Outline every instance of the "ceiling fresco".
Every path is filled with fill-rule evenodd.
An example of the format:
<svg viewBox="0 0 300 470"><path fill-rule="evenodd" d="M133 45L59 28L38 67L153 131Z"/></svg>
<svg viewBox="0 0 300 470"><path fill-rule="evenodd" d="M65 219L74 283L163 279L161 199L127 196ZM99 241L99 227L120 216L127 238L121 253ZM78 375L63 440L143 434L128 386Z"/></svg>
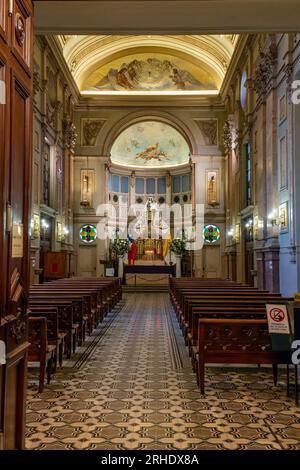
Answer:
<svg viewBox="0 0 300 470"><path fill-rule="evenodd" d="M161 122L153 121L146 121L140 122L129 127L118 136L113 145L111 151L111 161L116 164L128 167L154 168L171 167L188 164L190 151L188 144L182 135L170 125Z"/></svg>
<svg viewBox="0 0 300 470"><path fill-rule="evenodd" d="M126 36L79 36L56 36L57 40L67 64L81 94L93 96L102 95L151 95L177 95L218 95L220 90L239 37L235 35L168 36L152 35Z"/></svg>
<svg viewBox="0 0 300 470"><path fill-rule="evenodd" d="M187 61L161 54L151 56L144 54L137 55L128 57L125 63L122 58L117 60L106 66L101 68L87 80L87 90L133 91L132 90L138 91L197 90L217 90L217 85L211 74Z"/></svg>

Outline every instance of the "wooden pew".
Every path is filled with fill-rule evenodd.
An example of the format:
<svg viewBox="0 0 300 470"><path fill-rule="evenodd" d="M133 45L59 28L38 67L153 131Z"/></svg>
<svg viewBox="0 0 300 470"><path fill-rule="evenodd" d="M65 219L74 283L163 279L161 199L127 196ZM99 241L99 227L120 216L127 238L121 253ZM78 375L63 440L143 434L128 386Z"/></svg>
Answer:
<svg viewBox="0 0 300 470"><path fill-rule="evenodd" d="M39 362L39 392L41 393L44 387L45 371L47 368L47 383L50 384L51 376L54 370L55 356L57 356L57 346L54 344L48 344L47 335L47 321L45 317L29 317L29 338L30 346L28 352L28 362Z"/></svg>
<svg viewBox="0 0 300 470"><path fill-rule="evenodd" d="M57 308L53 307L34 307L32 306L29 313L31 317L45 317L47 321L47 334L48 344L53 344L57 346L58 354L58 362L60 367L63 368L63 353L64 353L66 337L67 333L65 332L59 331L59 323L58 312ZM56 363L55 368L56 370Z"/></svg>
<svg viewBox="0 0 300 470"><path fill-rule="evenodd" d="M29 309L36 307L52 307L57 308L58 312L59 327L59 331L66 333L66 352L67 358L71 357L72 352L75 352L76 342L76 338L78 335L78 326L73 321L73 302L69 300L59 299L58 300L48 299L47 300L38 298L36 299L30 299L29 304Z"/></svg>
<svg viewBox="0 0 300 470"><path fill-rule="evenodd" d="M98 291L99 299L98 303L98 307L101 311L101 315L104 316L111 308L115 306L117 302L121 299L121 290L119 282L115 280L113 282L100 278L70 278L66 279L63 279L46 284L46 285L59 286L63 286L67 288L95 289Z"/></svg>
<svg viewBox="0 0 300 470"><path fill-rule="evenodd" d="M276 353L272 351L271 337L268 331L268 320L258 319L211 319L204 318L199 322L198 357L198 375L201 393L204 394L205 390L205 364L220 364L224 363L233 364L272 364L274 373L274 383L277 384L277 365L281 363L286 363L290 360L287 354L281 353Z"/></svg>
<svg viewBox="0 0 300 470"><path fill-rule="evenodd" d="M271 350L271 340L267 330L266 303L288 303L291 299L282 297L278 294L271 294L246 285L224 281L223 283L218 280L206 282L199 280L190 283L180 280L171 280L170 285L170 297L186 340L194 369L199 375L201 392L204 392L204 367L205 361L220 363L232 363L233 358L239 357L240 351L235 349L233 354L226 353L226 360L223 360L223 353L224 344L215 356L211 355L202 357L203 347L206 352L207 345L202 346L203 335L200 340L200 331L209 324L209 334L213 337L215 328L219 331L231 331L227 328L230 324L236 333L235 344L242 343L243 337L238 337L245 331L244 327L247 323L249 335L254 335L253 341L260 341L255 335L261 331L253 326L262 323L267 332L269 357L262 356L260 350L252 349L250 358L245 353L237 363L270 363L274 364L274 374L276 375L278 361L287 360L281 355L274 355Z"/></svg>
<svg viewBox="0 0 300 470"><path fill-rule="evenodd" d="M45 288L42 284L41 288L31 288L29 294L29 301L40 299L38 300L44 300L46 304L48 300L69 300L72 302L73 310L73 321L74 325L78 325L78 344L80 345L84 342L85 338L86 323L88 318L89 305L89 297L77 292L70 292L67 290L61 290L49 288Z"/></svg>
<svg viewBox="0 0 300 470"><path fill-rule="evenodd" d="M224 303L231 305L250 305L263 306L268 303L279 303L277 302L287 303L290 299L283 298L276 295L270 294L268 295L264 293L263 294L247 292L243 292L232 294L232 292L223 292L225 293L220 293L197 295L186 296L184 299L182 311L179 315L179 322L184 328L188 320L189 310L190 308L198 306L221 305Z"/></svg>
<svg viewBox="0 0 300 470"><path fill-rule="evenodd" d="M186 336L187 342L189 349L197 346L198 336L198 325L201 318L244 318L246 317L250 319L253 318L259 318L266 319L266 310L265 306L257 305L230 305L226 304L221 306L214 306L196 307L191 309L188 321L188 327L186 330Z"/></svg>

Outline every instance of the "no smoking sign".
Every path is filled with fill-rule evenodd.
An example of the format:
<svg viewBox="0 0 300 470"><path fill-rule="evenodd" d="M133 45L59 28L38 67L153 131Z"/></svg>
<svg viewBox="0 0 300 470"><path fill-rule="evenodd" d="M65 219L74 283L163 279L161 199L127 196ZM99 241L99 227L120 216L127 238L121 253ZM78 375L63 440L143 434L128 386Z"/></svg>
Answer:
<svg viewBox="0 0 300 470"><path fill-rule="evenodd" d="M290 332L287 311L286 305L272 305L268 304L267 306L266 304L269 330L270 333L290 334Z"/></svg>

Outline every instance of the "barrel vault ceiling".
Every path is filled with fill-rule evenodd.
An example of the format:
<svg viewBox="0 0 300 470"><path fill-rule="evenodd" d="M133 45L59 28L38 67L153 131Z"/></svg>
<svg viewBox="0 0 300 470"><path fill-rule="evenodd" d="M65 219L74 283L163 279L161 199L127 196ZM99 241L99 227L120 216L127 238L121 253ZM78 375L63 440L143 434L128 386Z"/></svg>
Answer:
<svg viewBox="0 0 300 470"><path fill-rule="evenodd" d="M123 95L218 95L238 40L238 35L218 34L220 35L183 35L179 36L141 35L136 36L72 35L60 35L56 37L65 60L81 94L93 96L106 95L114 96Z"/></svg>

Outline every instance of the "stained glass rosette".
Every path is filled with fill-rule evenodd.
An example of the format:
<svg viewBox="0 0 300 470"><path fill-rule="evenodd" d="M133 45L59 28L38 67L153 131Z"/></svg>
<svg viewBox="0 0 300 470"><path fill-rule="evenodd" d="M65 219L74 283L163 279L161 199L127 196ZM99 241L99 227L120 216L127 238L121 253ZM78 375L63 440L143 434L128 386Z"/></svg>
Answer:
<svg viewBox="0 0 300 470"><path fill-rule="evenodd" d="M81 227L79 234L81 241L85 243L92 243L96 240L97 236L97 230L95 226L88 224L90 225L85 225Z"/></svg>
<svg viewBox="0 0 300 470"><path fill-rule="evenodd" d="M208 225L206 225L203 230L203 237L204 241L211 244L216 242L219 240L220 236L220 231L218 227L214 225L210 224Z"/></svg>

